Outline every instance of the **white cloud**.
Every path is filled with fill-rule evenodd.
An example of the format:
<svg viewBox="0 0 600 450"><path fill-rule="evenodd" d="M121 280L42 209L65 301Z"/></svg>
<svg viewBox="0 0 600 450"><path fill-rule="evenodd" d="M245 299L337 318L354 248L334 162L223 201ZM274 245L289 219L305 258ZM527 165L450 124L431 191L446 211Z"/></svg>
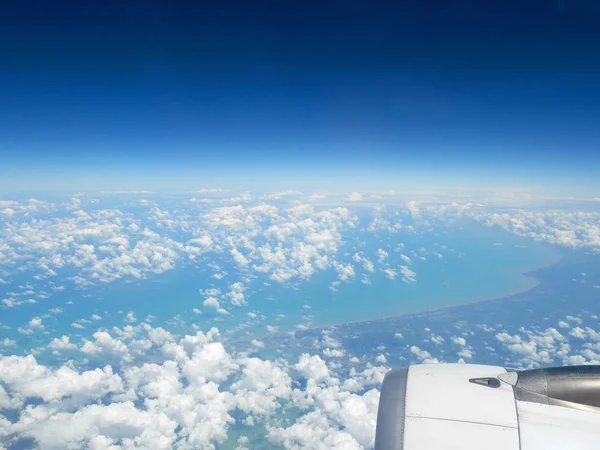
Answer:
<svg viewBox="0 0 600 450"><path fill-rule="evenodd" d="M55 350L76 350L78 346L70 342L70 338L64 334L60 339L55 338L49 343L48 348Z"/></svg>
<svg viewBox="0 0 600 450"><path fill-rule="evenodd" d="M456 354L460 357L464 359L471 359L473 356L472 351L468 349L464 349L459 352Z"/></svg>
<svg viewBox="0 0 600 450"><path fill-rule="evenodd" d="M463 337L429 334L430 345L426 350L410 345L411 335L406 334L407 351L396 354L352 355L325 336L314 350L322 356L303 354L298 363L266 361L227 351L217 336L209 333L180 338L133 320L123 328L97 331L91 339L85 332L70 330L84 336L82 343L67 336L56 337L45 347L31 349L37 352L65 352L61 359L80 346L81 354L65 366L79 376L90 371L99 385L111 377L87 369L109 365L123 387L73 405L71 395L54 398L20 413L15 423L7 424L15 435L30 436L41 441L40 448L54 448L106 446L200 448L222 443L236 418L237 426L245 423L267 428L271 443L291 447L372 447L377 394L363 391L366 386L376 386L385 369L361 366L361 362L411 359L420 362L438 362L446 341L452 342L462 361L475 359L473 349ZM182 264L204 268L209 260L208 250L229 272L228 280L242 280L237 283L208 279L223 290L202 291L204 306L223 314L247 314L250 319L240 326L243 333L252 327L274 334L279 328L269 324L253 303L253 295L275 281L293 289L319 271L330 270L343 281L353 279L355 271L374 272L374 266L364 236L354 241L347 231L363 222L354 218L352 208L327 208L294 202L287 208L254 203L237 205L223 203L183 205L145 201L143 217L124 210L87 208L85 201L69 216L31 213L17 205L6 206L14 210L10 229L2 228L0 235L0 256L10 262L1 276L10 282L14 263L23 261L22 267L42 277L32 289L60 296L56 282L72 287L61 278L64 273L74 274L71 281L82 289L124 278L152 277ZM560 329L503 331L501 326L473 328L473 332L493 332L498 353L518 366L595 361L600 351L598 333L583 325L582 318L571 316L562 321L551 320ZM411 203L399 212L377 210L375 219L355 232L366 233L376 230L398 233L420 233L419 226L430 217L441 217L456 206L430 209L428 203ZM547 231L548 217L535 229L533 220L510 221L508 227L521 233L536 233L538 239L574 239L575 245L592 245L595 234L592 218L572 216L560 226L576 223L575 236ZM380 248L376 258L384 269L408 282L417 281L410 256L399 254L402 266L391 266L388 252ZM50 331L60 317L40 316L17 331L33 335L22 341L38 341L34 330L45 326ZM64 436L46 436L53 420L61 431L67 422L78 424L85 433L79 434L67 429ZM179 324L189 319L196 328L204 320L224 320L211 314L186 318L183 313L172 321ZM254 340L250 353L269 346L281 336L268 336ZM12 390L12 383L6 394L9 402L21 401L34 391ZM7 298L4 306L19 306L25 303L18 296ZM58 368L44 368L42 374L56 381ZM126 437L113 432L120 422L128 424ZM282 332L280 354L285 356L288 335ZM341 375L349 361L356 369L344 379ZM305 317L298 329L312 328L312 317ZM50 207L31 202L35 209L48 211ZM286 422L293 407L297 422ZM223 269L210 266L206 277ZM251 196L245 195L228 203L246 201ZM235 308L248 304L254 313ZM299 376L306 378L300 383L290 382ZM412 258L417 260L423 253L417 250ZM81 319L73 324L83 328ZM60 307L49 312L63 312Z"/></svg>
<svg viewBox="0 0 600 450"><path fill-rule="evenodd" d="M416 282L416 273L410 269L406 266L400 266L400 272L402 276L402 280L406 283L412 283Z"/></svg>
<svg viewBox="0 0 600 450"><path fill-rule="evenodd" d="M5 347L12 347L16 345L16 341L8 338L4 338L4 339L0 341L0 345L4 346Z"/></svg>
<svg viewBox="0 0 600 450"><path fill-rule="evenodd" d="M330 380L330 373L324 360L323 360L317 355L302 354L299 362L295 365L295 369L308 379L313 379L315 382L326 381Z"/></svg>
<svg viewBox="0 0 600 450"><path fill-rule="evenodd" d="M391 269L387 268L389 269L382 269L382 271L386 276L388 278L391 280L394 280L398 274L397 273L395 270Z"/></svg>
<svg viewBox="0 0 600 450"><path fill-rule="evenodd" d="M378 262L381 263L390 255L387 254L389 253L384 250L380 248L379 248L376 253L378 258Z"/></svg>
<svg viewBox="0 0 600 450"><path fill-rule="evenodd" d="M229 286L230 291L227 295L229 298L232 305L237 306L242 306L247 305L244 294L245 288L243 282L235 282Z"/></svg>
<svg viewBox="0 0 600 450"><path fill-rule="evenodd" d="M442 336L432 335L431 337L431 341L435 344L437 345L441 345L445 340Z"/></svg>
<svg viewBox="0 0 600 450"><path fill-rule="evenodd" d="M570 343L567 336L562 335L556 328L548 328L544 330L528 330L522 327L517 335L512 335L506 332L499 333L495 336L505 347L508 351L514 354L518 359L512 363L515 367L519 366L527 368L538 367L542 364L554 363L558 360L565 364L573 364L583 358L584 363L590 363L585 358L592 356L588 351L582 356L584 350L578 355L572 355L573 345L582 346L581 341L588 336L593 340L596 332L590 329L575 328L568 333L574 338ZM582 345L589 349L591 344L587 342Z"/></svg>
<svg viewBox="0 0 600 450"><path fill-rule="evenodd" d="M221 306L220 305L218 299L214 297L209 297L203 302L203 306L217 309Z"/></svg>
<svg viewBox="0 0 600 450"><path fill-rule="evenodd" d="M128 323L133 323L137 322L137 319L135 317L133 312L128 312L125 317L124 321Z"/></svg>
<svg viewBox="0 0 600 450"><path fill-rule="evenodd" d="M363 195L357 192L353 192L348 195L347 200L351 202L357 202L362 201L363 197Z"/></svg>
<svg viewBox="0 0 600 450"><path fill-rule="evenodd" d="M107 356L127 361L131 360L127 346L123 341L113 338L107 331L96 331L93 336L95 341L85 341L80 350L81 352L89 356Z"/></svg>
<svg viewBox="0 0 600 450"><path fill-rule="evenodd" d="M411 258L403 254L401 254L400 257L407 265L411 265L412 263L412 262Z"/></svg>
<svg viewBox="0 0 600 450"><path fill-rule="evenodd" d="M345 356L345 351L341 349L334 349L326 348L323 352L324 356L331 358L340 358L344 356Z"/></svg>
<svg viewBox="0 0 600 450"><path fill-rule="evenodd" d="M334 266L338 274L340 280L345 281L355 277L355 272L353 264L334 263Z"/></svg>
<svg viewBox="0 0 600 450"><path fill-rule="evenodd" d="M416 356L420 362L427 364L428 363L437 363L439 362L437 358L433 358L431 354L427 351L420 348L416 346L411 346L410 350L412 354Z"/></svg>
<svg viewBox="0 0 600 450"><path fill-rule="evenodd" d="M451 340L454 344L462 346L466 346L466 341L463 337L453 336L452 336Z"/></svg>
<svg viewBox="0 0 600 450"><path fill-rule="evenodd" d="M143 324L94 333L93 339L84 341L79 351L101 369L77 371L71 362L55 370L41 365L32 357L0 357L0 380L6 388L5 394L0 393L0 402L21 405L29 398L42 396L42 403L20 411L14 423L8 424L11 435L36 438L41 448L65 448L69 445L91 448L94 442L124 443L122 435L117 435L113 426L103 427L108 423L138 423L139 427L127 427L127 438L151 448L158 441L168 447L209 448L227 438L235 416L241 422L266 427L271 444L311 448L319 443L313 439L322 427L329 439L337 435L342 449L347 443L364 448L372 448L377 407L378 391L366 389L379 386L387 368L368 364L359 369L361 359L347 354L333 334L326 330L316 343L326 360L317 355L303 354L296 364L252 358L227 352L216 329L179 338L164 330ZM587 364L600 359L600 334L588 327L580 331L591 340L575 352L568 342L569 335L563 336L556 328L521 330L516 335L506 331L496 333L496 341L512 358L507 364L524 367L553 361ZM473 351L462 336L441 336L427 329L432 342L440 344L447 340L460 347L458 356L462 362L475 359ZM78 350L67 335L51 340L47 348L57 352ZM407 348L417 362L436 363L439 356L413 345ZM279 419L292 407L298 419L289 423ZM343 379L341 374L344 356L352 366ZM388 356L381 352L374 360L386 364ZM254 340L253 348L265 348L264 341ZM78 424L83 431L69 429L66 424ZM50 426L62 430L61 434L48 432ZM305 379L299 384L291 382L299 376ZM326 445L339 445L335 439ZM386 349L381 344L377 349L382 352ZM484 332L484 326L473 327Z"/></svg>
<svg viewBox="0 0 600 450"><path fill-rule="evenodd" d="M387 359L383 354L379 354L375 359L377 362L382 363L387 363Z"/></svg>
<svg viewBox="0 0 600 450"><path fill-rule="evenodd" d="M554 244L572 248L590 248L598 250L600 246L600 229L597 225L600 219L600 214L596 212L570 211L550 211L546 212L519 210L516 210L504 213L474 213L473 217L488 226L498 226L515 234Z"/></svg>
<svg viewBox="0 0 600 450"><path fill-rule="evenodd" d="M34 329L43 329L44 327L42 323L42 319L39 317L33 317L28 324L29 328Z"/></svg>
<svg viewBox="0 0 600 450"><path fill-rule="evenodd" d="M280 191L282 192L277 192L266 194L265 194L259 198L262 200L279 200L284 197L291 196L297 196L302 195L302 192L296 191Z"/></svg>
<svg viewBox="0 0 600 450"><path fill-rule="evenodd" d="M586 337L585 330L579 327L574 327L568 334L579 339L585 339Z"/></svg>

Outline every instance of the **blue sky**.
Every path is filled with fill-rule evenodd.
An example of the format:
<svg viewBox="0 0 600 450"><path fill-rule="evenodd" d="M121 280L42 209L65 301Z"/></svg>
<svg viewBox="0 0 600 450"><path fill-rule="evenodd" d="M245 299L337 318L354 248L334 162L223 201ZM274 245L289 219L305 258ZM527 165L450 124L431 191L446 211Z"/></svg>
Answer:
<svg viewBox="0 0 600 450"><path fill-rule="evenodd" d="M443 6L428 2L404 2L392 7L370 2L226 3L211 7L159 2L128 2L126 6L110 1L97 6L65 1L62 8L42 1L8 8L0 21L0 122L1 192L50 189L198 188L200 184L276 188L283 177L287 187L316 189L360 183L378 188L427 185L482 184L546 186L551 183L584 191L598 189L600 133L600 62L594 56L600 43L597 26L600 10L590 2L569 2L569 6L548 2L458 2Z"/></svg>

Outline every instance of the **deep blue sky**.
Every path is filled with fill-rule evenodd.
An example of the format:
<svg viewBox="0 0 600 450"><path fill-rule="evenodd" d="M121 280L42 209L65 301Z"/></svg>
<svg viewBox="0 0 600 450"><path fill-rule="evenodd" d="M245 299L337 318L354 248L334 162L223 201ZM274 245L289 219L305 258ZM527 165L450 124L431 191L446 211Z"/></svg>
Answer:
<svg viewBox="0 0 600 450"><path fill-rule="evenodd" d="M592 1L410 1L390 3L341 1L201 2L115 1L19 1L2 2L0 23L0 191L46 188L191 188L211 183L226 185L245 179L294 181L305 186L321 179L375 179L386 185L399 180L448 183L545 184L549 182L600 186L596 179L600 164L600 4Z"/></svg>

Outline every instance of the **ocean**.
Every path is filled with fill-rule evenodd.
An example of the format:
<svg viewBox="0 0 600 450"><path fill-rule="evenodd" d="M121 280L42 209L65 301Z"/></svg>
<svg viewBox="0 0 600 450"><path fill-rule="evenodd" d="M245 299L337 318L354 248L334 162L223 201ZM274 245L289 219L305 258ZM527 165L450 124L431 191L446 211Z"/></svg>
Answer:
<svg viewBox="0 0 600 450"><path fill-rule="evenodd" d="M466 220L450 226L436 226L426 233L362 233L358 229L346 237L344 245L335 257L339 262L348 263L358 250L369 256L375 264L375 273L366 272L360 263L354 262L356 276L341 283L334 269L316 273L308 280L294 280L284 285L254 274L236 274L236 269L225 261L218 262L228 275L220 281L212 278L213 271L206 265L208 261L189 264L144 280L123 280L83 290L67 289L39 302L2 310L0 322L12 328L2 330L3 336L17 341L17 346L4 350L19 354L27 353L30 349L47 344L54 337L68 334L75 343L78 336L89 337L100 327L134 325L145 320L174 332L186 333L218 327L226 339L234 340L259 338L272 332L279 333L316 327L384 318L505 296L530 289L538 282L526 273L552 264L560 260L561 252L553 247ZM205 298L199 291L217 287L226 294L229 285L240 279L244 281L246 306L235 307L222 300L221 304L230 314L221 314L202 305ZM35 316L43 317L43 333L23 336L16 328L25 326ZM400 275L401 253L411 258L410 269L416 273L415 282L403 282ZM377 248L389 254L380 264L375 261ZM381 269L393 269L398 275L392 281ZM133 312L135 322L125 321L128 312ZM52 314L47 311L58 306L63 313ZM78 323L84 328L75 328L71 325L80 319L90 320ZM363 283L363 273L368 276L369 284ZM93 314L100 316L101 320L91 320Z"/></svg>

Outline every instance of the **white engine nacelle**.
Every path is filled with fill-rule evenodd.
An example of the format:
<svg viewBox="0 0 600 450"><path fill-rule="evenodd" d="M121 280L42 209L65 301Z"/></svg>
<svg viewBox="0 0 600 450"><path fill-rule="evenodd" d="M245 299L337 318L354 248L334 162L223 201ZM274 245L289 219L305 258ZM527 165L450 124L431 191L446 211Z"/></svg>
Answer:
<svg viewBox="0 0 600 450"><path fill-rule="evenodd" d="M505 450L600 449L600 366L559 367L518 372L495 366L456 364L427 364L395 369L387 374L383 383L378 414L375 450L422 450L426 449L461 450L501 449Z"/></svg>

